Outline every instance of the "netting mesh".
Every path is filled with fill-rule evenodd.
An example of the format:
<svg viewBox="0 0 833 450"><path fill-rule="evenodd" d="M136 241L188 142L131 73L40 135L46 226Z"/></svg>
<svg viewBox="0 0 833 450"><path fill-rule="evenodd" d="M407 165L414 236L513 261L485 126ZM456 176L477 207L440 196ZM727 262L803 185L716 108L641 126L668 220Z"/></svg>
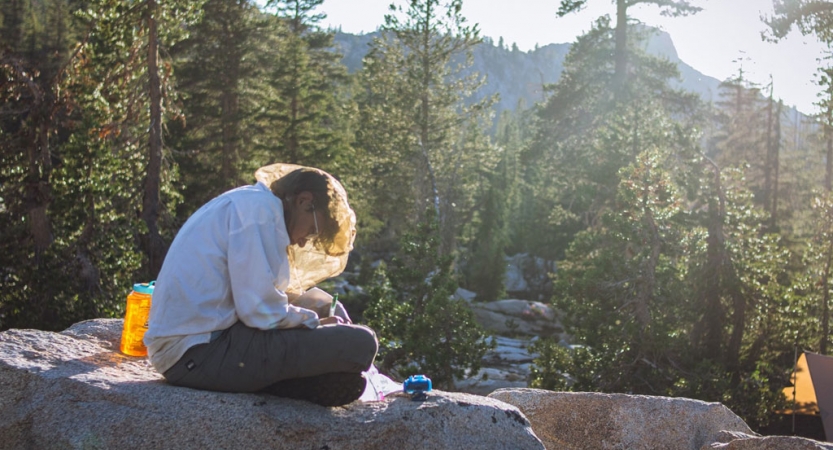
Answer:
<svg viewBox="0 0 833 450"><path fill-rule="evenodd" d="M349 205L346 192L340 182L329 174L319 169L313 169L326 176L328 181L329 205L330 218L337 223L338 229L332 241L325 244L317 240L301 248L296 245L290 245L287 249L290 265L290 283L287 292L300 294L313 286L326 279L340 274L345 268L349 253L352 249L356 233L356 220L355 213ZM262 167L256 171L255 176L257 180L271 187L272 183L295 170L308 167L290 164L278 163Z"/></svg>

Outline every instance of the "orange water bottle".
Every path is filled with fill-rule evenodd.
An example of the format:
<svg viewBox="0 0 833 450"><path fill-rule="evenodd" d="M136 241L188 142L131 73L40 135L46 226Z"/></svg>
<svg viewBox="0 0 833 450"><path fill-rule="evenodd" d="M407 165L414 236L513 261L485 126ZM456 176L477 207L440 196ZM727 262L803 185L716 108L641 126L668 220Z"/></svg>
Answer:
<svg viewBox="0 0 833 450"><path fill-rule="evenodd" d="M122 353L132 356L147 356L147 349L143 342L144 335L147 330L152 295L155 285L155 281L148 283L138 283L133 285L133 289L127 297L127 303L120 349Z"/></svg>

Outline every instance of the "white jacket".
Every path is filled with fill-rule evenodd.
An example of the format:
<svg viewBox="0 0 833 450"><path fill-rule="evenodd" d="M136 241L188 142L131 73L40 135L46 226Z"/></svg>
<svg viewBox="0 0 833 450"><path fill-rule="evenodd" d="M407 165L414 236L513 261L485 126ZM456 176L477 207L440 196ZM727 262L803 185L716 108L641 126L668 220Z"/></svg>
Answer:
<svg viewBox="0 0 833 450"><path fill-rule="evenodd" d="M161 374L173 366L191 346L209 342L212 332L227 329L239 320L249 327L263 329L304 327L313 328L319 326L319 317L314 311L290 305L285 291L290 281L290 266L286 252L290 242L286 227L282 202L262 182L228 191L203 206L190 217L179 231L170 247L155 285L147 332L144 338L151 363Z"/></svg>

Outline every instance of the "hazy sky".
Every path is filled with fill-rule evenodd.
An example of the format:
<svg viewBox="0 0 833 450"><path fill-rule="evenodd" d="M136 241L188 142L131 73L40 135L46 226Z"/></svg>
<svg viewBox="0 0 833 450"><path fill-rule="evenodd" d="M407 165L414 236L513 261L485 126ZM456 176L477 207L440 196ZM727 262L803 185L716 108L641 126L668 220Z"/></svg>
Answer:
<svg viewBox="0 0 833 450"><path fill-rule="evenodd" d="M759 16L772 13L772 0L691 0L704 10L693 16L673 18L661 17L657 7L648 5L632 8L631 16L647 24L659 27L670 34L681 59L704 74L723 80L737 74L741 63L748 79L763 85L768 85L770 74L774 80L775 96L807 113L816 112L815 102L818 88L814 83L816 71L824 47L813 36L805 37L796 31L777 44L761 41L761 33L765 28ZM614 0L588 0L585 10L558 19L555 14L560 0L464 0L462 12L469 22L479 24L481 35L491 37L496 41L502 36L508 46L515 42L521 50L529 50L538 45L573 42L577 36L588 30L595 18L604 14L615 16ZM391 3L405 5L406 0L326 0L320 10L328 15L322 26L340 27L344 32L357 33L374 31L382 23Z"/></svg>

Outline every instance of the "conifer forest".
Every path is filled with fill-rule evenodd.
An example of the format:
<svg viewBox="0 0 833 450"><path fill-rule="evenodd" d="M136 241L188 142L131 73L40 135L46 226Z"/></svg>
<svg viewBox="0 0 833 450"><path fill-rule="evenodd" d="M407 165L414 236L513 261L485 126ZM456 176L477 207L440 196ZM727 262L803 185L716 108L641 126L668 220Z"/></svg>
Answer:
<svg viewBox="0 0 833 450"><path fill-rule="evenodd" d="M490 343L465 305L451 296L459 286L477 293L476 302L504 298L505 256L526 253L556 263L545 299L559 311L572 345L539 339L531 386L560 390L615 392L685 397L724 403L755 429L786 404L780 390L789 383L797 349L831 355L830 311L833 274L833 62L818 62L818 115L790 115L773 84L759 86L739 75L721 81L718 99L710 102L677 87L678 65L642 50L651 30L629 20L629 8L646 3L675 16L699 12L688 0L618 0L616 17L603 16L571 45L558 81L543 85L540 101L497 112L498 95L482 95L485 76L472 68L472 51L496 44L465 18L463 0L397 0L370 43L357 71L347 69L333 31L320 25L328 2L319 0L0 0L0 328L61 330L83 319L124 316L125 297L133 283L154 280L178 227L202 204L231 188L253 183L256 168L276 161L318 167L341 179L358 217L358 233L349 268L364 291L343 300L357 320L375 328L382 344L379 365L403 373L427 372L441 389L477 366ZM775 13L760 22L773 41L793 30L816 37L833 49L833 1L773 0ZM555 0L560 16L571 14L588 0Z"/></svg>

